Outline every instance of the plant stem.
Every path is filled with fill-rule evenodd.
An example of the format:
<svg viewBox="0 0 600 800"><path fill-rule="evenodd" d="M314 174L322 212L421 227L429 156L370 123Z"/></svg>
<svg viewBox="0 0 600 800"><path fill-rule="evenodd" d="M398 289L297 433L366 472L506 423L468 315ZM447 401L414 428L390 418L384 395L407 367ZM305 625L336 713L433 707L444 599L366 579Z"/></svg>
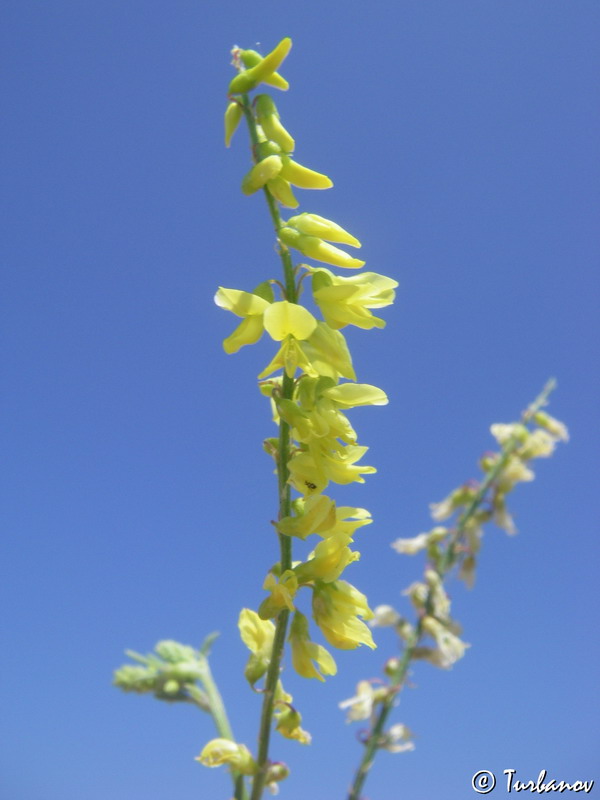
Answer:
<svg viewBox="0 0 600 800"><path fill-rule="evenodd" d="M286 609L278 614L270 662L265 683L258 741L257 772L253 779L251 800L260 800L263 794L269 762L268 755L275 696L285 645L285 640L290 612ZM290 426L280 419L277 465L279 505L278 519L291 515L291 496L290 492L288 463L290 456ZM297 303L297 290L291 255L287 247L279 240L278 245L284 275L285 297L287 302ZM257 162L257 148L259 141L256 123L248 96L242 95L241 104L248 127L252 148L253 161ZM292 546L290 537L279 534L281 573L292 568ZM276 201L265 186L263 190L276 236L283 225ZM281 396L285 399L293 399L294 381L284 370L282 382Z"/></svg>
<svg viewBox="0 0 600 800"><path fill-rule="evenodd" d="M431 612L433 603L433 589L430 588L425 601L424 615L420 618L391 679L388 695L382 703L365 745L365 749L348 796L348 800L360 800L360 795L377 752L381 745L384 726L407 676L409 665L415 649L423 636L423 617ZM506 443L497 462L489 472L471 501L459 518L454 533L437 570L443 580L455 563L456 546L464 533L467 525L484 500L490 488L497 480L506 466L512 454L518 447L520 442L517 436L513 436ZM545 405L550 394L556 388L556 380L550 379L536 399L530 404L521 417L522 425L530 422L535 413Z"/></svg>
<svg viewBox="0 0 600 800"><path fill-rule="evenodd" d="M235 741L223 701L209 666L208 658L205 658L201 680L204 689L208 698L210 707L210 712L218 732L222 738ZM234 796L235 800L248 800L248 796L246 786L244 780L244 776L232 770L231 774L234 787Z"/></svg>

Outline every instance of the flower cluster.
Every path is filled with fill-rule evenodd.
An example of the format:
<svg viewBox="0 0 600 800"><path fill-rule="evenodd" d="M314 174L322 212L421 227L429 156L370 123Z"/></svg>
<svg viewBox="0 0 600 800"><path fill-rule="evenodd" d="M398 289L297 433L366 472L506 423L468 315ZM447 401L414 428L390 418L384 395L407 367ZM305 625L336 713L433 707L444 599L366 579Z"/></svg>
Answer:
<svg viewBox="0 0 600 800"><path fill-rule="evenodd" d="M375 646L366 621L374 616L364 595L340 576L360 555L352 548L356 531L372 521L368 510L341 506L324 493L330 484L364 483L364 476L377 471L361 461L369 448L358 444L357 435L345 412L358 406L387 404L387 394L375 386L358 383L347 343L341 330L350 325L367 330L385 326L385 322L373 312L393 303L397 281L374 272L364 272L346 277L321 266L292 262L294 251L306 259L349 270L358 270L366 263L350 254L344 247L360 248L361 242L337 223L313 213L304 212L282 219L280 207L298 208L295 189L326 189L333 185L330 178L295 161L295 140L283 125L273 97L260 92L251 100L247 94L263 83L284 90L289 86L277 71L292 45L286 38L267 56L234 47L234 65L239 71L229 85L229 103L225 116L225 140L228 147L240 120L247 119L255 163L242 180L242 192L249 195L263 189L276 227L278 246L284 267L284 281L268 278L251 291L219 287L214 302L242 320L223 343L226 353L234 353L267 335L277 343L277 352L258 375L260 391L270 399L280 436L267 441L264 448L274 457L280 479L286 488L288 501L281 506L276 528L281 538L301 540L316 536L314 547L302 561L279 562L269 572L262 586L268 593L256 612L244 608L239 625L242 638L251 653L245 674L252 686L265 675L272 657L273 623L283 612L293 615L288 636L293 667L302 677L321 679L336 672L335 661L327 649L311 640L309 618L296 607L301 589L310 592L313 619L330 646L340 649ZM276 728L285 735L306 742L308 737L299 727L299 718L279 683L275 710ZM322 319L298 301L305 285L310 285L313 307ZM290 487L298 494L294 500L290 495Z"/></svg>
<svg viewBox="0 0 600 800"><path fill-rule="evenodd" d="M491 425L491 432L500 446L500 451L485 453L480 462L484 475L481 481L471 481L457 488L440 502L431 504L431 515L436 523L445 522L455 516L455 524L436 525L429 531L407 539L399 538L391 546L401 554L413 555L422 551L426 553L427 561L422 581L413 582L404 592L412 604L417 620L414 625L388 605L377 606L371 621L371 627L393 627L399 637L402 655L387 661L385 672L389 681L386 686L374 689L369 681L359 683L355 697L340 704L342 708L349 708L348 721L371 719L373 729L377 729L377 719L384 719L405 679L412 661L424 660L440 668L449 668L463 657L469 645L460 638L460 625L450 615L451 604L443 580L456 568L459 576L471 588L474 582L477 556L480 550L484 523L492 521L511 535L516 532L512 517L507 509L506 498L518 482L533 480L534 474L529 464L534 458L550 456L559 440L568 441L568 433L564 425L540 409L554 385L551 381L540 396L527 410L519 423ZM389 734L379 734L374 747L391 749L385 738ZM410 748L411 742L407 741L396 752Z"/></svg>
<svg viewBox="0 0 600 800"><path fill-rule="evenodd" d="M127 654L137 664L126 664L114 671L113 684L124 691L140 694L151 694L158 699L169 702L188 702L193 703L206 712L210 712L210 702L207 694L198 684L202 685L209 679L210 673L207 656L215 635L207 637L200 650L171 640L164 640L157 643L154 652L144 655L128 649Z"/></svg>

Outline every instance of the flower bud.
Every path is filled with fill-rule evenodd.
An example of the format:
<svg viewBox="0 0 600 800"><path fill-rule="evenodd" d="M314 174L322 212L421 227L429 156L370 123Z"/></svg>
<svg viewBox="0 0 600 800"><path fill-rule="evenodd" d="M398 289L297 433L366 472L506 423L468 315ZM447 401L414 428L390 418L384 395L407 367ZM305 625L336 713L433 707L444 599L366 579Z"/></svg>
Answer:
<svg viewBox="0 0 600 800"><path fill-rule="evenodd" d="M345 244L356 247L361 247L361 243L352 235L334 222L315 214L307 213L302 213L289 219L286 224L305 234L316 236L328 241Z"/></svg>
<svg viewBox="0 0 600 800"><path fill-rule="evenodd" d="M253 775L256 771L256 765L249 751L246 746L224 738L217 738L210 741L203 749L200 755L195 759L207 767L216 767L224 764L228 764L235 770L245 775Z"/></svg>
<svg viewBox="0 0 600 800"><path fill-rule="evenodd" d="M383 669L385 675L390 678L394 679L396 677L399 668L401 664L401 659L397 657L390 657L386 662Z"/></svg>
<svg viewBox="0 0 600 800"><path fill-rule="evenodd" d="M267 188L272 196L282 205L289 208L297 208L299 204L293 193L289 182L280 176L276 176L267 182Z"/></svg>
<svg viewBox="0 0 600 800"><path fill-rule="evenodd" d="M300 188L311 189L325 189L333 187L333 183L329 177L325 175L312 170L297 163L288 156L283 156L282 176L292 184Z"/></svg>
<svg viewBox="0 0 600 800"><path fill-rule="evenodd" d="M279 237L287 246L295 248L308 257L340 267L354 269L364 266L365 262L352 257L347 253L317 237L303 234L293 228L284 226L278 232Z"/></svg>
<svg viewBox="0 0 600 800"><path fill-rule="evenodd" d="M543 411L539 411L534 415L533 419L537 424L553 436L566 442L569 438L568 429L563 423Z"/></svg>
<svg viewBox="0 0 600 800"><path fill-rule="evenodd" d="M278 144L282 150L288 153L292 152L295 147L295 142L293 138L280 122L280 117L274 102L270 96L265 94L256 96L255 103L256 112L258 121L267 137Z"/></svg>
<svg viewBox="0 0 600 800"><path fill-rule="evenodd" d="M255 50L242 50L240 53L240 58L242 62L247 69L250 69L258 65L264 57ZM263 83L284 91L289 88L289 83L280 75L276 71L263 79Z"/></svg>
<svg viewBox="0 0 600 800"><path fill-rule="evenodd" d="M230 146L231 139L239 124L243 115L243 110L239 103L234 101L229 104L226 110L224 119L225 133L225 142L226 148Z"/></svg>
<svg viewBox="0 0 600 800"><path fill-rule="evenodd" d="M269 765L267 770L265 783L270 790L272 794L276 794L278 790L277 784L288 777L290 773L290 771L286 764L282 762L274 762Z"/></svg>
<svg viewBox="0 0 600 800"><path fill-rule="evenodd" d="M269 53L252 67L240 73L234 77L229 86L229 92L232 94L237 94L249 92L259 84L272 76L286 57L292 45L291 39L286 37ZM242 54L242 61L245 59Z"/></svg>
<svg viewBox="0 0 600 800"><path fill-rule="evenodd" d="M272 155L263 159L253 166L251 170L247 173L242 182L242 192L247 195L253 194L265 185L270 180L275 177L280 173L282 165L280 156L276 155Z"/></svg>
<svg viewBox="0 0 600 800"><path fill-rule="evenodd" d="M158 677L155 671L147 667L134 665L125 665L114 672L113 683L116 686L127 692L145 693L154 691L156 687Z"/></svg>
<svg viewBox="0 0 600 800"><path fill-rule="evenodd" d="M175 664L179 662L192 661L196 656L195 650L190 646L184 645L172 640L164 640L157 643L155 647L156 653L165 661Z"/></svg>

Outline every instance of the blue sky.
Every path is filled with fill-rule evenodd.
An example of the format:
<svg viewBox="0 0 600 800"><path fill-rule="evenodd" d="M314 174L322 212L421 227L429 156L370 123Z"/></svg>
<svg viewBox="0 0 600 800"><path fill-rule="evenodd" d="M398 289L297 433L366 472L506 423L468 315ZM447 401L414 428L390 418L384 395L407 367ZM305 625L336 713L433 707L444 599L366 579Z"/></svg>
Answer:
<svg viewBox="0 0 600 800"><path fill-rule="evenodd" d="M359 379L386 389L390 406L355 411L352 418L378 474L334 496L372 511L375 521L358 539L362 558L348 576L373 602L402 605L401 591L421 574L422 561L394 554L388 543L429 529L428 505L477 472L476 459L492 445L489 423L514 420L551 375L560 383L549 410L568 424L573 438L548 461L537 461L537 480L514 491L518 537L488 529L475 589L452 584L453 609L472 648L450 673L419 665L395 715L416 733L415 753L380 756L367 785L370 800L460 800L471 795L470 778L479 769L516 769L518 779L536 778L541 769L563 780L599 778L597 753L598 381L598 42L600 6L584 0L442 0L285 4L272 2L39 2L4 0L3 7L3 407L5 457L2 598L4 612L2 796L10 800L117 800L229 797L226 773L202 768L192 759L213 734L209 719L192 710L120 693L110 683L127 647L147 652L161 638L197 644L211 631L221 631L212 660L238 738L253 746L260 706L241 678L246 655L234 624L241 606L258 607L265 570L278 556L270 524L276 503L272 466L262 451L261 439L274 434L267 405L256 389L256 375L272 356L269 341L227 357L220 346L235 320L212 304L216 285L250 289L279 270L263 200L238 191L250 160L244 131L226 151L221 132L232 45L269 49L288 34L295 44L283 70L292 88L277 98L283 121L297 140L297 160L332 176L336 186L328 192L300 192L301 209L332 218L362 239L367 268L396 278L401 285L385 331L347 333ZM337 706L361 678L378 675L395 642L382 633L379 650L336 654L340 671L323 686L284 674L314 741L310 749L276 739L273 754L292 766L282 797L342 798L361 750Z"/></svg>

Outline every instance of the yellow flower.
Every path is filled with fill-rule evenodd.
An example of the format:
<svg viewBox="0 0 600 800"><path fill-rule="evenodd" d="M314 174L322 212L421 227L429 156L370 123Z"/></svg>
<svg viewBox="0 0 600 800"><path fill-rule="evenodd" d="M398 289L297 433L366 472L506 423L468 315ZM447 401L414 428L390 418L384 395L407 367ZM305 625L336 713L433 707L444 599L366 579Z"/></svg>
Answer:
<svg viewBox="0 0 600 800"><path fill-rule="evenodd" d="M242 346L255 343L261 338L263 331L263 316L271 301L255 292L253 293L220 287L215 296L215 303L220 307L230 311L243 318L242 322L231 335L224 340L223 347L228 354L237 352Z"/></svg>
<svg viewBox="0 0 600 800"><path fill-rule="evenodd" d="M319 583L315 585L313 592L313 616L326 639L333 646L340 649L354 649L363 643L371 648L376 648L370 630L358 617L365 619L370 619L374 616L367 603L366 597L354 587L345 581L339 580L331 583Z"/></svg>
<svg viewBox="0 0 600 800"><path fill-rule="evenodd" d="M372 523L372 519L369 511L363 508L345 507L336 507L336 519L334 524L330 529L323 531L317 531L321 536L326 537L340 533L347 535L351 538L357 529L361 527Z"/></svg>
<svg viewBox="0 0 600 800"><path fill-rule="evenodd" d="M259 377L264 377L281 366L293 372L298 365L303 368L312 369L307 357L295 345L297 340L308 339L317 329L318 322L307 309L300 305L286 301L273 302L273 292L269 283L265 282L255 289L253 293L220 287L215 296L215 304L243 318L242 322L231 335L224 340L223 345L226 353L236 353L242 346L257 342L265 329L275 341L283 341L282 347L272 363Z"/></svg>
<svg viewBox="0 0 600 800"><path fill-rule="evenodd" d="M288 463L288 467L290 474L289 482L304 495L323 492L330 480L339 484L347 484L353 482L365 483L362 474L371 474L377 472L374 467L355 464L367 451L367 447L355 445L345 446L326 438L323 445L315 446L310 445L308 449L293 456Z"/></svg>
<svg viewBox="0 0 600 800"><path fill-rule="evenodd" d="M316 327L310 338L304 345L304 351L311 365L314 374L333 378L336 383L341 376L355 382L356 376L353 367L350 353L344 336L338 331L332 330L325 322L318 322Z"/></svg>
<svg viewBox="0 0 600 800"><path fill-rule="evenodd" d="M286 516L277 523L277 529L280 533L304 539L309 535L329 528L335 523L336 515L335 502L325 495L319 494L304 498L300 498L292 503L297 516Z"/></svg>
<svg viewBox="0 0 600 800"><path fill-rule="evenodd" d="M351 324L363 329L381 328L385 327L385 321L373 315L369 309L385 307L393 303L395 296L395 289L398 285L397 281L373 272L367 272L346 278L338 276L323 268L306 267L313 273L312 285L313 296L328 325L335 330Z"/></svg>
<svg viewBox="0 0 600 800"><path fill-rule="evenodd" d="M207 743L199 756L195 759L207 767L215 767L227 764L236 771L244 775L253 775L256 771L256 765L249 751L246 746L224 738L216 738Z"/></svg>
<svg viewBox="0 0 600 800"><path fill-rule="evenodd" d="M351 538L357 529L372 522L370 514L366 509L347 507L336 507L334 502L327 496L320 494L314 494L303 498L298 498L293 504L296 515L283 518L277 525L279 532L304 539L311 534L317 534L324 538L337 534L343 534Z"/></svg>
<svg viewBox="0 0 600 800"><path fill-rule="evenodd" d="M302 744L311 744L311 734L301 728L301 723L302 719L300 714L292 705L293 697L284 690L282 683L278 681L276 686L274 700L274 716L276 723L275 728L284 737L290 739L295 740Z"/></svg>
<svg viewBox="0 0 600 800"><path fill-rule="evenodd" d="M299 368L308 375L314 377L321 375L333 378L336 382L341 376L352 380L356 378L345 339L339 331L334 331L322 322L318 322L310 315L312 319L316 324L313 331L307 339L301 342L291 329L276 355L258 377L262 379L268 376L278 369L284 369L289 377L294 377L295 371ZM311 313L303 309L307 314ZM302 330L308 330L307 326ZM301 331L297 328L296 333Z"/></svg>
<svg viewBox="0 0 600 800"><path fill-rule="evenodd" d="M357 552L351 551L348 545L352 540L350 536L342 533L338 533L329 536L319 543L307 561L295 567L294 571L300 583L308 583L317 580L327 583L337 580L348 564L358 560L361 555Z"/></svg>
<svg viewBox="0 0 600 800"><path fill-rule="evenodd" d="M275 627L271 620L262 620L256 612L246 608L241 611L238 622L238 626L241 638L252 654L247 663L245 670L245 677L252 686L264 675L268 668L271 657Z"/></svg>
<svg viewBox="0 0 600 800"><path fill-rule="evenodd" d="M271 573L268 574L263 585L263 589L270 591L270 596L262 602L258 613L260 618L264 620L275 617L285 608L291 611L295 609L293 600L298 588L298 580L296 574L291 570L286 570L278 579Z"/></svg>
<svg viewBox="0 0 600 800"><path fill-rule="evenodd" d="M276 722L275 728L280 734L286 738L297 741L301 744L310 744L312 740L311 734L301 727L302 718L299 712L291 706L287 705L276 708L274 715Z"/></svg>
<svg viewBox="0 0 600 800"><path fill-rule="evenodd" d="M264 327L274 340L284 342L278 352L267 367L260 373L259 378L264 378L277 369L283 368L289 377L293 377L295 370L299 367L304 370L312 370L311 365L299 342L309 338L317 327L317 321L307 309L300 305L286 301L281 301L272 304L264 313Z"/></svg>
<svg viewBox="0 0 600 800"><path fill-rule="evenodd" d="M272 360L258 376L259 379L265 378L274 372L279 369L283 369L289 378L293 378L298 368L310 374L314 372L311 362L306 355L304 347L294 337L290 335L283 341L282 345Z"/></svg>
<svg viewBox="0 0 600 800"><path fill-rule="evenodd" d="M364 384L343 384L337 387L331 378L325 377L316 378L306 377L299 383L296 393L298 404L293 401L279 402L279 408L282 418L294 428L293 435L296 440L307 444L314 438L338 438L348 444L356 444L356 434L348 419L340 410L361 405L382 405L388 402L387 397L384 392L376 387Z"/></svg>
<svg viewBox="0 0 600 800"><path fill-rule="evenodd" d="M265 311L263 320L265 329L275 341L281 341L290 335L299 340L307 340L317 327L317 321L309 311L301 305L285 301L273 302Z"/></svg>
<svg viewBox="0 0 600 800"><path fill-rule="evenodd" d="M337 668L333 658L325 648L310 641L309 634L308 621L302 613L296 612L293 618L288 639L290 643L292 652L292 661L294 668L299 675L306 678L315 678L324 681L323 675L336 675Z"/></svg>

